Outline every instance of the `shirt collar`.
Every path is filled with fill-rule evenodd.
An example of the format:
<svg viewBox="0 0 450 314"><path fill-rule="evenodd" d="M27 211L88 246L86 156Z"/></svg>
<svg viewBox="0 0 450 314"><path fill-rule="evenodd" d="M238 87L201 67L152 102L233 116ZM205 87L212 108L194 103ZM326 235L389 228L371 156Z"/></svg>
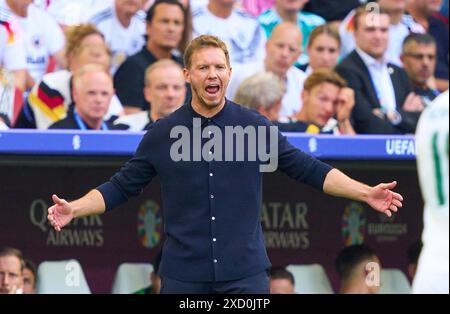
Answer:
<svg viewBox="0 0 450 314"><path fill-rule="evenodd" d="M207 118L201 115L194 110L192 106L192 99L190 99L187 104L186 104L189 115L190 123L189 121L190 126L193 122L193 118L201 118L201 123L202 127L205 123L210 122L212 122L220 127L225 127L227 122L227 117L229 116L231 108L229 99L225 99L225 104L221 111L220 111L215 115L213 117Z"/></svg>
<svg viewBox="0 0 450 314"><path fill-rule="evenodd" d="M366 53L358 47L356 47L356 50L359 55L367 67L371 67L375 66L376 67L380 67L387 66L387 61L384 55L381 60L377 60L368 54Z"/></svg>

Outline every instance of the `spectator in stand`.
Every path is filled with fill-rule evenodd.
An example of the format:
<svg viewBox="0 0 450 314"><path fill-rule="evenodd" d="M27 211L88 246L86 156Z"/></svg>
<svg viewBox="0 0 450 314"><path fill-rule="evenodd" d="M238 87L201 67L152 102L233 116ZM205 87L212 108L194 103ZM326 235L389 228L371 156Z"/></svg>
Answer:
<svg viewBox="0 0 450 314"><path fill-rule="evenodd" d="M26 259L24 262L23 279L23 294L36 294L37 273L37 269L35 264L30 260Z"/></svg>
<svg viewBox="0 0 450 314"><path fill-rule="evenodd" d="M293 274L283 267L273 267L270 271L270 294L295 294L295 280Z"/></svg>
<svg viewBox="0 0 450 314"><path fill-rule="evenodd" d="M241 5L244 10L248 13L254 17L257 17L264 12L269 9L273 7L274 3L274 0L240 0Z"/></svg>
<svg viewBox="0 0 450 314"><path fill-rule="evenodd" d="M132 131L140 131L147 130L154 122L167 116L182 106L185 100L186 92L186 86L182 68L179 64L172 60L168 59L164 59L156 62L149 66L145 74L145 84L144 93L145 99L152 105L149 110L123 116L115 121L113 129L124 129Z"/></svg>
<svg viewBox="0 0 450 314"><path fill-rule="evenodd" d="M408 12L411 14L415 21L422 25L429 34L435 38L437 45L437 61L435 73L436 82L434 87L441 91L446 91L449 87L449 28L445 23L434 15L436 8L434 1L426 0L409 0L407 8Z"/></svg>
<svg viewBox="0 0 450 314"><path fill-rule="evenodd" d="M89 22L95 25L105 36L105 40L112 52L112 73L115 73L119 66L125 61L127 57L136 54L141 50L145 43L145 14L141 9L143 4L143 0L115 0L111 5L93 14Z"/></svg>
<svg viewBox="0 0 450 314"><path fill-rule="evenodd" d="M47 74L43 78L43 80L32 89L29 95L22 111L14 127L17 128L31 128L46 129L52 124L66 117L67 113L73 110L72 87L72 79L73 73L86 64L95 63L100 64L109 70L111 60L110 53L105 43L103 36L100 31L90 24L82 24L78 26L70 28L67 35L66 56L68 63L68 70L63 70ZM123 108L118 98L114 96L111 101L106 118L113 120L122 114Z"/></svg>
<svg viewBox="0 0 450 314"><path fill-rule="evenodd" d="M309 0L304 7L305 11L313 13L318 15L324 18L328 22L338 22L344 19L347 14L352 10L356 8L367 0L338 0L340 1L332 0Z"/></svg>
<svg viewBox="0 0 450 314"><path fill-rule="evenodd" d="M266 44L266 56L263 60L240 66L235 66L233 70L233 74L226 94L228 99L233 99L240 84L243 80L252 75L259 72L269 71L275 74L286 83L286 92L283 98L280 114L281 117L290 117L301 109L302 104L300 96L306 76L304 72L295 67L294 64L301 52L301 45L302 35L300 30L296 24L286 22L282 22L276 26Z"/></svg>
<svg viewBox="0 0 450 314"><path fill-rule="evenodd" d="M0 294L23 294L23 276L24 262L22 253L18 250L14 248L2 247L4 248L0 248Z"/></svg>
<svg viewBox="0 0 450 314"><path fill-rule="evenodd" d="M405 40L403 44L403 53L401 57L403 62L405 71L408 73L408 76L414 91L417 95L421 97L423 105L426 107L440 94L439 90L432 88L434 79L433 75L435 70L437 49L435 39L431 36L427 34L410 34Z"/></svg>
<svg viewBox="0 0 450 314"><path fill-rule="evenodd" d="M260 15L258 19L265 31L267 39L269 38L275 26L284 21L297 24L301 30L303 36L302 47L302 53L297 61L297 66L305 65L310 61L306 53L306 49L309 39L310 34L314 28L320 25L325 24L325 20L321 17L317 15L303 11L303 7L309 0L275 0L275 6Z"/></svg>
<svg viewBox="0 0 450 314"><path fill-rule="evenodd" d="M66 117L50 126L49 129L67 129L90 130L109 130L113 124L109 121L105 121L105 116L108 110L114 91L112 78L108 69L99 64L87 64L74 73L73 82L73 90L74 110L69 112Z"/></svg>
<svg viewBox="0 0 450 314"><path fill-rule="evenodd" d="M181 3L177 0L157 0L150 8L147 14L147 42L140 52L128 58L119 68L115 74L114 79L114 85L118 96L124 108L126 114L136 113L143 110L148 110L150 105L145 99L143 91L145 84L145 72L148 66L161 59L172 59L183 66L182 58L174 54L173 50L179 47L183 34L186 15L186 11Z"/></svg>
<svg viewBox="0 0 450 314"><path fill-rule="evenodd" d="M0 12L0 68L3 68L12 74L14 78L13 84L22 91L24 91L26 87L26 77L27 71L26 50L24 44L23 37L17 31L13 31L13 28L9 22L5 20L2 20L2 12Z"/></svg>
<svg viewBox="0 0 450 314"><path fill-rule="evenodd" d="M65 66L64 52L63 51L65 38L62 31L54 19L46 12L32 3L32 0L0 0L0 12L10 18L6 19L17 21L23 33L27 57L27 68L28 72L26 85L26 89L34 87L35 82L39 82L47 71L49 63L52 58L61 66Z"/></svg>
<svg viewBox="0 0 450 314"><path fill-rule="evenodd" d="M305 82L303 91L301 95L303 102L302 109L289 120L279 120L285 123L279 124L280 130L286 132L302 132L315 134L319 133L341 135L352 135L356 134L351 124L350 119L351 113L355 103L355 96L353 90L347 87L347 83L334 70L318 69L311 74Z"/></svg>
<svg viewBox="0 0 450 314"><path fill-rule="evenodd" d="M253 61L262 60L264 57L264 49L265 39L264 32L257 20L246 13L234 7L237 0L209 0L208 5L197 9L193 12L193 36L194 38L200 35L213 35L218 37L226 43L230 50L231 65L244 64Z"/></svg>
<svg viewBox="0 0 450 314"><path fill-rule="evenodd" d="M353 245L343 249L339 254L335 261L335 267L340 279L340 285L339 294L375 294L379 292L380 286L376 281L379 283L380 278L373 278L374 280L373 284L368 283L367 279L370 272L374 272L373 276L377 276L376 267L379 270L378 275L379 276L381 272L381 267L380 260L372 249L364 245Z"/></svg>
<svg viewBox="0 0 450 314"><path fill-rule="evenodd" d="M378 6L390 16L389 37L389 41L385 56L389 62L401 67L402 65L400 58L403 40L411 33L425 33L425 29L419 24L414 21L410 15L406 14L406 0L379 0L378 3L370 3L365 6L367 12L378 10ZM342 41L342 57L344 58L355 49L354 26L355 14L355 10L352 10L347 16L339 27L339 31Z"/></svg>
<svg viewBox="0 0 450 314"><path fill-rule="evenodd" d="M257 111L271 121L276 124L279 118L279 114L281 107L282 100L286 90L285 83L277 76L271 72L260 72L253 75L246 79L240 84L233 101L248 107Z"/></svg>
<svg viewBox="0 0 450 314"><path fill-rule="evenodd" d="M354 89L356 97L355 106L352 113L353 125L356 132L363 134L399 134L414 133L423 105L420 98L412 92L408 77L404 70L388 62L385 57L389 36L390 15L384 10L367 12L366 7L362 6L356 10L354 21L355 35L357 48L338 65L337 71L347 82L350 88ZM371 23L367 21L377 21L377 23Z"/></svg>
<svg viewBox="0 0 450 314"><path fill-rule="evenodd" d="M337 65L340 52L341 41L338 32L328 24L324 24L314 29L311 33L307 48L307 52L309 57L309 62L310 63L299 68L309 75L314 71L321 68L328 69L334 69Z"/></svg>

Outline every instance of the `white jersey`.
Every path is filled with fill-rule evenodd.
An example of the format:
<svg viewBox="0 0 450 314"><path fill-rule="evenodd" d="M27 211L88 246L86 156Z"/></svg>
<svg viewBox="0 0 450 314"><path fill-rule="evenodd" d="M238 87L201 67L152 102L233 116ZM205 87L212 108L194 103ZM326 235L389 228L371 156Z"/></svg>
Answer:
<svg viewBox="0 0 450 314"><path fill-rule="evenodd" d="M50 56L63 49L65 40L63 32L53 18L44 10L31 3L28 7L27 17L25 18L15 15L11 10L5 0L0 0L0 11L9 16L19 24L23 33L22 35L25 43L27 58L27 68L29 73L36 82L40 81L43 75L46 73L48 61Z"/></svg>
<svg viewBox="0 0 450 314"><path fill-rule="evenodd" d="M292 66L286 74L287 78L285 82L286 86L286 92L282 100L282 104L280 112L280 118L289 118L300 110L302 106L301 94L303 90L304 81L306 80L307 76L305 73L294 66ZM264 61L259 61L257 62L250 63L243 65L239 65L235 66L227 91L226 95L228 99L233 100L241 83L249 77L257 73L265 71Z"/></svg>
<svg viewBox="0 0 450 314"><path fill-rule="evenodd" d="M90 12L98 12L102 8L109 6L114 0L46 0L47 3L40 5L45 8L50 15L61 25L71 26L80 24L86 22L90 15Z"/></svg>
<svg viewBox="0 0 450 314"><path fill-rule="evenodd" d="M10 71L23 70L27 68L26 57L26 52L23 40L18 32L14 32L13 29L14 27L7 21L2 20L2 18L0 15L0 66Z"/></svg>
<svg viewBox="0 0 450 314"><path fill-rule="evenodd" d="M423 248L419 259L417 272L412 289L416 293L449 293L449 119L449 92L447 91L435 99L431 105L424 110L419 121L416 134L416 146L418 171L421 189L425 204L424 213L424 229L422 234Z"/></svg>
<svg viewBox="0 0 450 314"><path fill-rule="evenodd" d="M256 19L238 9L234 9L231 15L227 18L221 18L214 15L209 11L207 7L202 7L193 11L193 38L203 35L213 35L218 37L225 42L228 48L232 65L242 63L254 62L263 59L265 54L265 35L263 30Z"/></svg>
<svg viewBox="0 0 450 314"><path fill-rule="evenodd" d="M139 52L145 44L146 24L145 18L146 20L145 12L139 11L131 20L130 25L126 28L120 23L117 17L114 3L113 5L94 14L92 16L88 21L96 26L102 32L105 37L105 39L112 52L112 73L114 73L125 60L129 56L133 55Z"/></svg>

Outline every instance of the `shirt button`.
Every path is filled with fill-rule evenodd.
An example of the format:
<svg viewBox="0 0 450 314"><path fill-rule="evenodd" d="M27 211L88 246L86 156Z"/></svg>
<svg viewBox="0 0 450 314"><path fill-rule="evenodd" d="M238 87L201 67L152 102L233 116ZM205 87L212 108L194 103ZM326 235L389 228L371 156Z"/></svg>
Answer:
<svg viewBox="0 0 450 314"><path fill-rule="evenodd" d="M214 195L211 195L210 198L213 199L214 199Z"/></svg>
<svg viewBox="0 0 450 314"><path fill-rule="evenodd" d="M218 240L215 238L212 239L214 243L215 242Z"/></svg>
<svg viewBox="0 0 450 314"><path fill-rule="evenodd" d="M211 135L212 133L212 131L209 131L208 134Z"/></svg>
<svg viewBox="0 0 450 314"><path fill-rule="evenodd" d="M212 155L212 151L207 152L210 154L208 155Z"/></svg>
<svg viewBox="0 0 450 314"><path fill-rule="evenodd" d="M213 173L210 173L210 177L213 177Z"/></svg>
<svg viewBox="0 0 450 314"><path fill-rule="evenodd" d="M218 260L216 259L213 260L214 263L218 263Z"/></svg>
<svg viewBox="0 0 450 314"><path fill-rule="evenodd" d="M210 218L214 221L217 219L214 217Z"/></svg>

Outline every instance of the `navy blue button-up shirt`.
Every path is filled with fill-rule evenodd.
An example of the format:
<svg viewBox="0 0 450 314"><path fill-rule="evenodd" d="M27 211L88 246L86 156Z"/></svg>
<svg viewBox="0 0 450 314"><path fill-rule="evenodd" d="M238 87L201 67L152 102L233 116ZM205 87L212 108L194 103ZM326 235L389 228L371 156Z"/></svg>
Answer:
<svg viewBox="0 0 450 314"><path fill-rule="evenodd" d="M204 129L213 126L218 128L225 134L225 127L248 126L263 126L268 128L273 125L258 113L227 100L223 109L213 117L208 119L201 116L195 112L190 104L183 106L169 116L154 123L143 138L133 158L106 183L97 188L103 196L107 211L127 201L129 197L138 195L143 189L157 174L160 178L163 203L163 214L166 238L160 268L160 275L181 281L204 282L236 280L259 273L271 266L266 251L260 219L262 202L262 174L259 166L265 163L259 160L233 161L204 160L198 161L173 161L170 154L171 147L179 138L170 138L171 130L176 126L184 126L193 134L194 128ZM278 168L292 178L306 183L322 191L325 178L331 167L294 148L281 133L277 133L277 140L275 144L278 148ZM194 118L201 118L201 126L192 122ZM202 139L202 146L208 140ZM221 153L225 157L225 147ZM191 148L190 157L194 153Z"/></svg>

